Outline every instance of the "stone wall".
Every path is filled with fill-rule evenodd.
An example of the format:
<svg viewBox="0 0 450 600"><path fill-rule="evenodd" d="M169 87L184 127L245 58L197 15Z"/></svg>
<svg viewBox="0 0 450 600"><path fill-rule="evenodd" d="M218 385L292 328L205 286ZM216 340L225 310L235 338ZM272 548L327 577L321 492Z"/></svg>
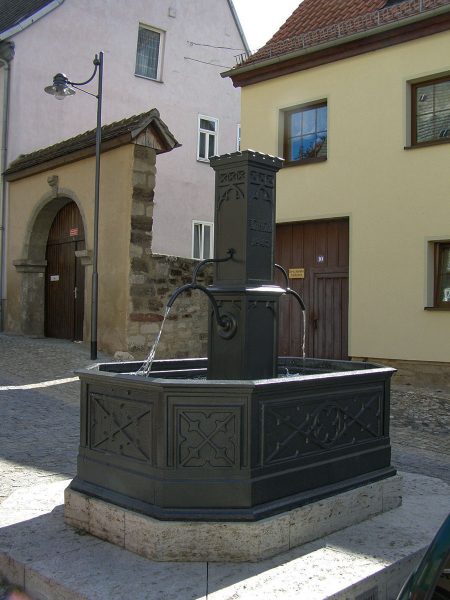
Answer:
<svg viewBox="0 0 450 600"><path fill-rule="evenodd" d="M199 261L164 255L156 255L152 253L152 241L154 190L156 170L155 163L156 153L151 149L136 145L134 153L133 186L130 243L129 308L127 329L128 333L128 350L136 359L145 357L159 332L164 316L167 301L177 288L191 281L193 270ZM176 300L167 318L155 358L178 358L206 356L207 346L207 301L200 291L187 291ZM204 275L198 278L199 283L210 284L210 274L206 281Z"/></svg>
<svg viewBox="0 0 450 600"><path fill-rule="evenodd" d="M163 255L151 255L144 261L133 260L131 276L135 279L139 278L140 283L135 283L130 289L130 302L131 308L129 319L128 351L137 359L146 356L160 329L164 316L167 301L176 289L192 280L192 273L198 261ZM178 297L167 318L158 348L156 358L177 358L206 356L207 348L207 300L200 291L188 291ZM205 283L205 277L198 277L199 283Z"/></svg>

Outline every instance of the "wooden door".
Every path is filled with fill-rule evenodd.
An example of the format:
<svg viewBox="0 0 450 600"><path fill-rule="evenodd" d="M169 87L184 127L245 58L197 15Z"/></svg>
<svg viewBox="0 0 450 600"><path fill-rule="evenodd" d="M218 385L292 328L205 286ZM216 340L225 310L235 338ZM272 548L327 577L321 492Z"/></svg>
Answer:
<svg viewBox="0 0 450 600"><path fill-rule="evenodd" d="M47 264L46 271L45 300L45 336L64 339L83 340L84 296L84 269L75 254L75 250L81 250L85 248L84 233L82 219L78 208L74 202L70 202L57 213L50 230L47 244L46 255Z"/></svg>
<svg viewBox="0 0 450 600"><path fill-rule="evenodd" d="M306 356L333 359L348 359L348 272L349 250L349 228L347 219L304 222L277 226L276 261L287 270L294 269L305 277L290 279L289 285L302 296L307 309L306 330ZM282 298L280 302L280 355L289 356L300 356L302 332L300 309L294 299ZM284 286L283 281L277 275L277 282Z"/></svg>

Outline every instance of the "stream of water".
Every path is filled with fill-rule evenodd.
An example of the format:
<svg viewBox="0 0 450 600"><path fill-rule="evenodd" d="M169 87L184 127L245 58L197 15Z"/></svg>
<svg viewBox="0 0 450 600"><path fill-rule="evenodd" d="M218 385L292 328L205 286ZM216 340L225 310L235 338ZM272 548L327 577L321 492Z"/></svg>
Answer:
<svg viewBox="0 0 450 600"><path fill-rule="evenodd" d="M171 307L166 307L162 322L160 328L159 332L150 350L149 354L147 358L142 365L134 374L137 375L148 377L150 374L158 345L161 337L165 322L169 314Z"/></svg>
<svg viewBox="0 0 450 600"><path fill-rule="evenodd" d="M306 356L305 351L306 353L305 347L306 349L306 311L302 310L303 325L302 340L301 351L301 355L304 361Z"/></svg>

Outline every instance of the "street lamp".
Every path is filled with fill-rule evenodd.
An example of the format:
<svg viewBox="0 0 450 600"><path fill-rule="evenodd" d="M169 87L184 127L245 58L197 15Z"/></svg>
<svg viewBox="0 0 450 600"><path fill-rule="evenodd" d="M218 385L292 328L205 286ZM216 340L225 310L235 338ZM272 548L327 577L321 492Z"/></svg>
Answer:
<svg viewBox="0 0 450 600"><path fill-rule="evenodd" d="M93 258L91 311L91 360L97 359L97 331L98 309L98 236L99 203L100 162L101 144L101 119L102 97L103 67L103 52L99 52L95 57L93 61L94 67L94 71L91 77L87 80L83 82L73 82L69 80L65 74L61 73L56 74L53 79L53 85L45 87L45 92L54 96L56 99L61 100L74 94L76 89L94 97L97 99L96 151L94 213L94 235ZM96 95L80 88L86 85L93 80L98 72L98 91Z"/></svg>

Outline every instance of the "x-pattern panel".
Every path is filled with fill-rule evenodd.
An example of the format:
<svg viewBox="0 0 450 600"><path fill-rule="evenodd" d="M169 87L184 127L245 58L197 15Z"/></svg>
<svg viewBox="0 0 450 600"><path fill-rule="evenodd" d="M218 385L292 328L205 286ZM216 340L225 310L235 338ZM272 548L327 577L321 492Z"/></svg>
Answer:
<svg viewBox="0 0 450 600"><path fill-rule="evenodd" d="M220 410L215 407L204 407L200 409L184 407L177 407L176 412L177 433L176 445L177 467L210 467L214 468L221 467L235 468L240 466L240 407L231 407Z"/></svg>
<svg viewBox="0 0 450 600"><path fill-rule="evenodd" d="M99 395L90 394L90 449L101 451L148 462L151 460L152 406L130 400Z"/></svg>
<svg viewBox="0 0 450 600"><path fill-rule="evenodd" d="M379 437L382 432L382 402L383 396L381 392L366 393L356 392L350 395L342 394L340 398L334 395L318 404L312 399L303 398L279 403L271 402L263 404L263 463L268 464L300 458L304 456L341 446L351 445Z"/></svg>

